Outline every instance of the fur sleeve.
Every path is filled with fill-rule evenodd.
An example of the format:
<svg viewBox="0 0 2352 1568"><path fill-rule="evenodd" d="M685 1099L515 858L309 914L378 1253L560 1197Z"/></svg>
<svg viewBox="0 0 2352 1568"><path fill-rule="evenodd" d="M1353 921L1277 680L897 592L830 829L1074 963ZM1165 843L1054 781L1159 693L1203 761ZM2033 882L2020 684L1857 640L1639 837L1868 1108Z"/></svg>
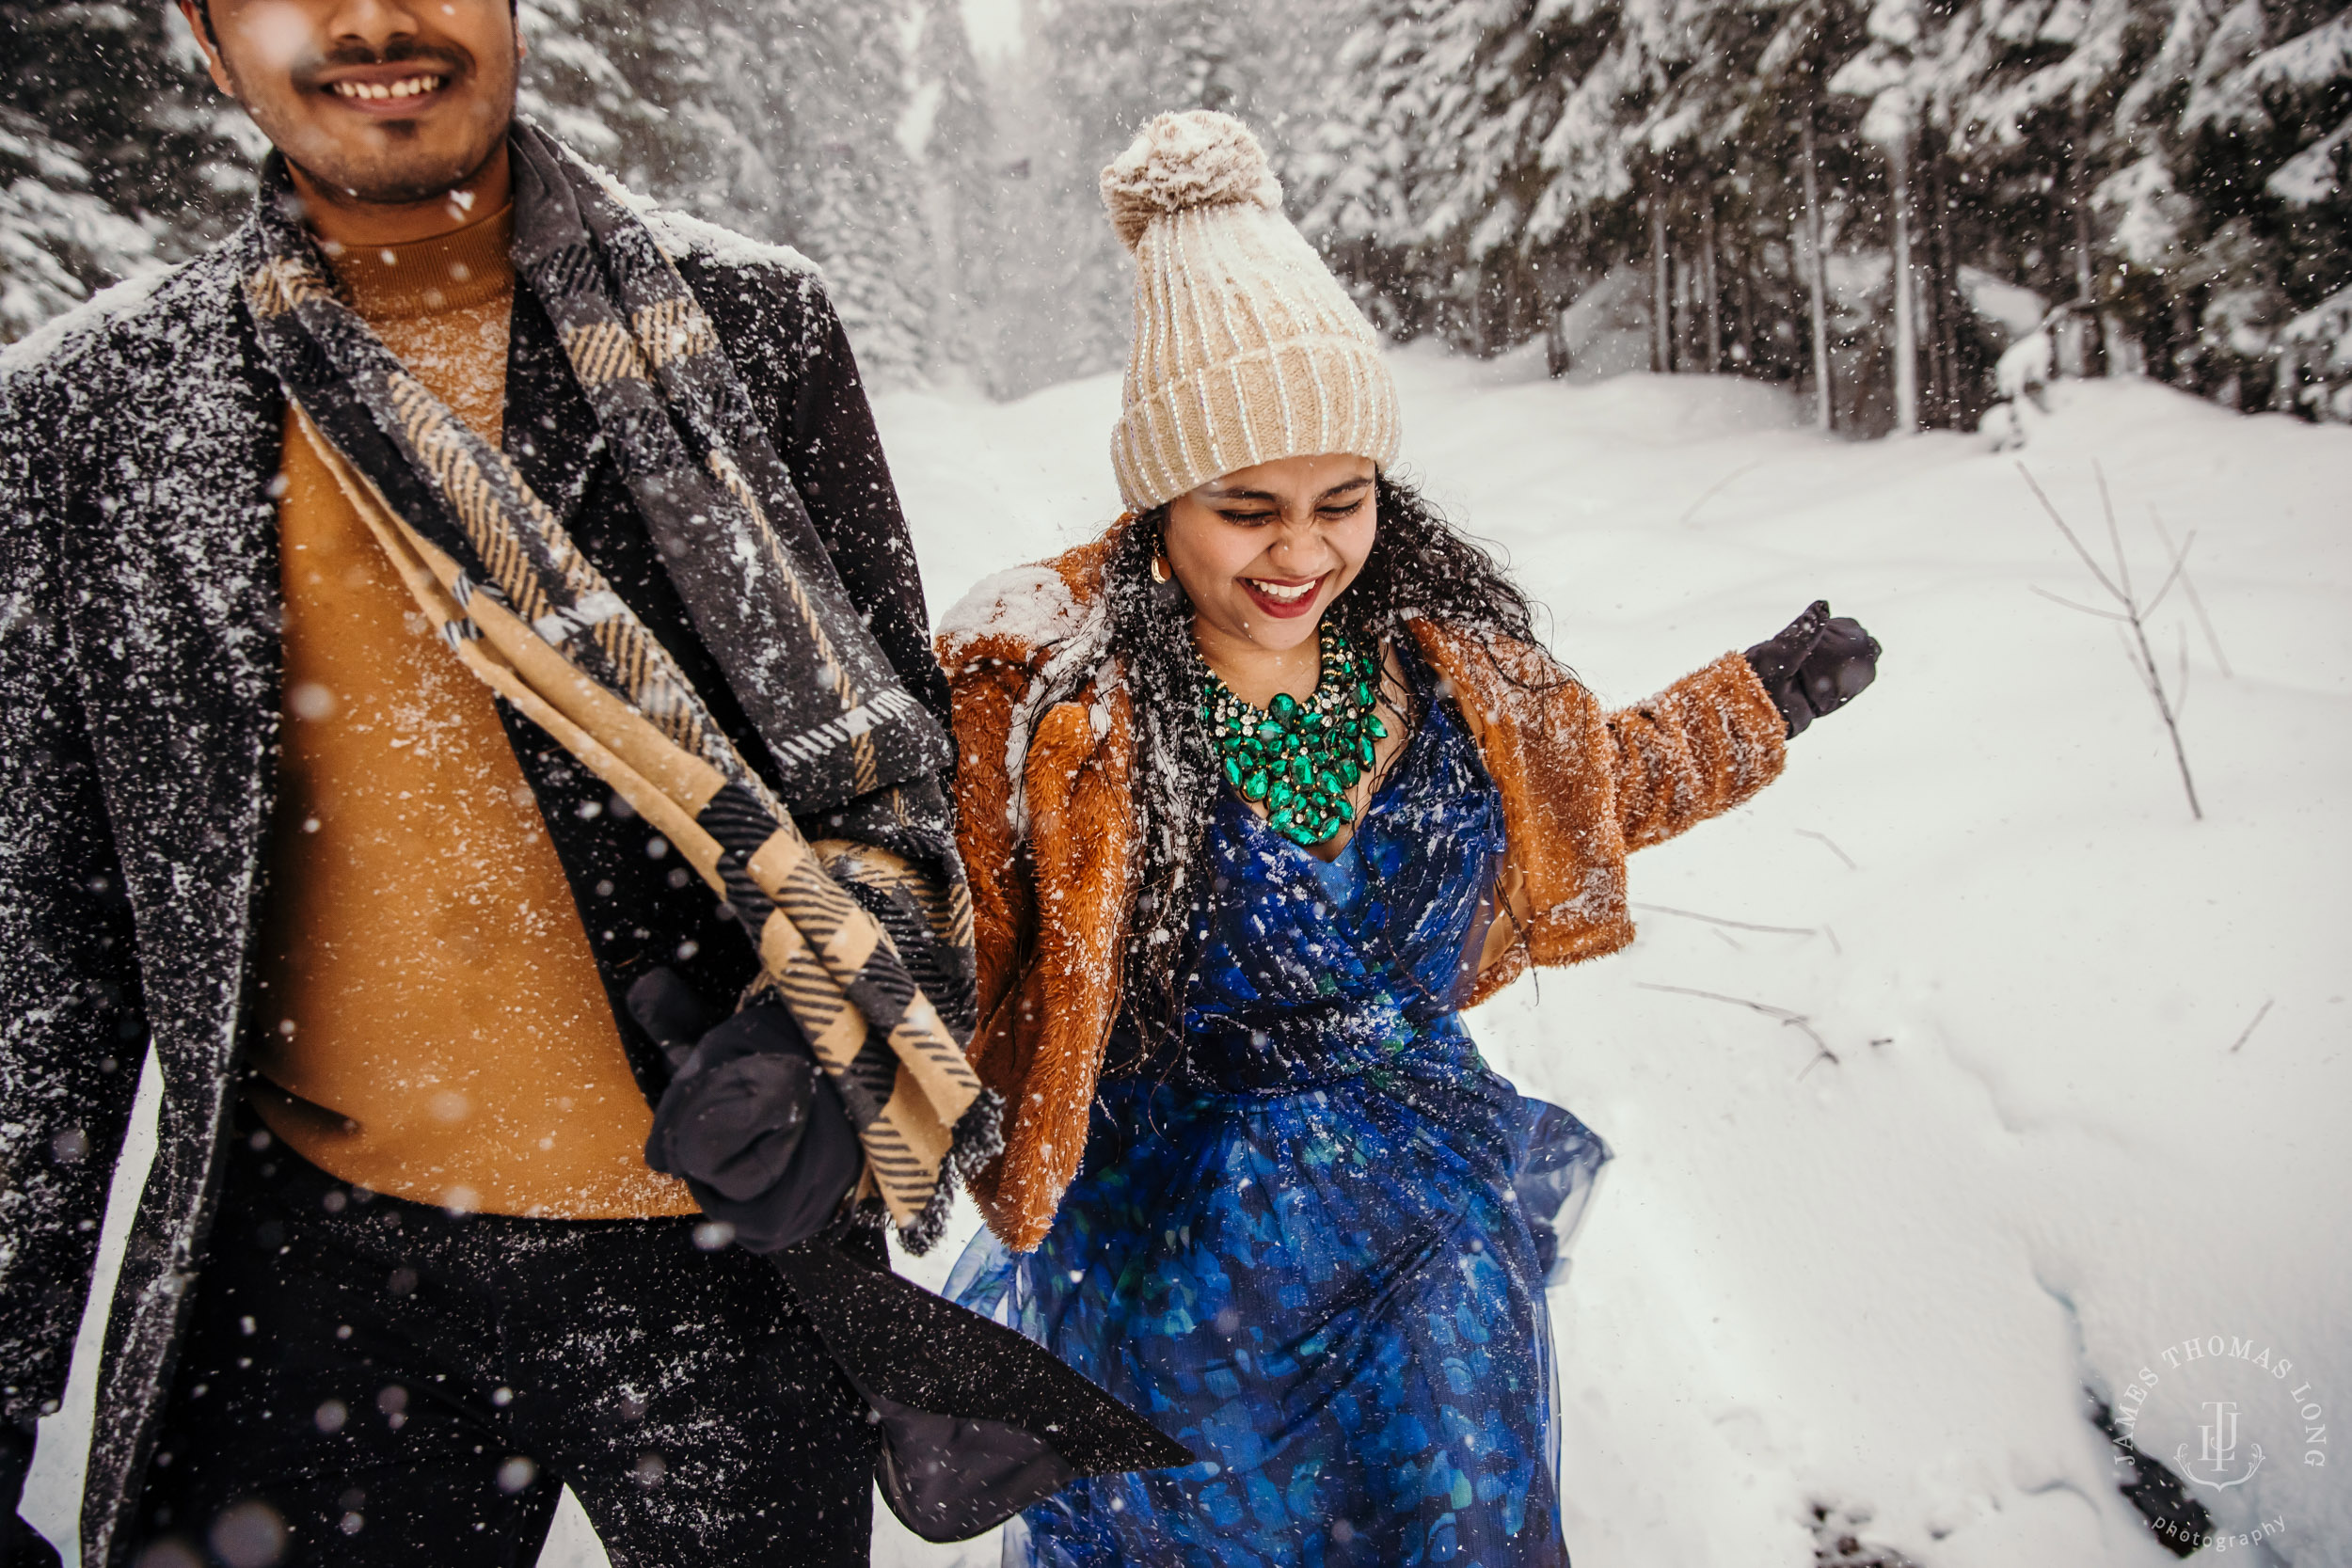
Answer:
<svg viewBox="0 0 2352 1568"><path fill-rule="evenodd" d="M978 1019L971 1051L986 1076L993 1056L1010 1043L1003 1006L1022 966L1022 950L1034 922L1033 891L1020 872L1007 757L1011 717L1029 677L1026 667L998 658L976 657L948 669L958 761L954 782L958 838L973 899Z"/></svg>
<svg viewBox="0 0 2352 1568"><path fill-rule="evenodd" d="M1777 776L1785 766L1786 722L1743 657L1731 653L1647 701L1607 716L1605 722L1613 755L1616 809L1626 847L1631 850L1662 842L1746 800Z"/></svg>

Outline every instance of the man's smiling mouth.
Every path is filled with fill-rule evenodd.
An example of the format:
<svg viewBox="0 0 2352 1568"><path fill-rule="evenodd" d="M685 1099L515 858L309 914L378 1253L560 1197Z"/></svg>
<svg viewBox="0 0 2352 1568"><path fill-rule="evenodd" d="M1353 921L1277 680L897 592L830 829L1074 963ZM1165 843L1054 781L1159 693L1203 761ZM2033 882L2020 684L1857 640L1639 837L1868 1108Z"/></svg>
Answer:
<svg viewBox="0 0 2352 1568"><path fill-rule="evenodd" d="M438 74L422 74L389 83L373 83L349 80L331 83L327 90L344 99L375 101L411 98L435 91L447 85L449 77Z"/></svg>

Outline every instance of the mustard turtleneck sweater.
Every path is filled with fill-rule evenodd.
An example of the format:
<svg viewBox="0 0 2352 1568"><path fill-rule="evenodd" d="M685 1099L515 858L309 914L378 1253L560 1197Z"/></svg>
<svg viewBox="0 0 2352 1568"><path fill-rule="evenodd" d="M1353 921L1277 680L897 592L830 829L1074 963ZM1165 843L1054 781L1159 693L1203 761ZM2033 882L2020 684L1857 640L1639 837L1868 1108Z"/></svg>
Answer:
<svg viewBox="0 0 2352 1568"><path fill-rule="evenodd" d="M488 691L436 638L289 411L279 514L284 602L284 744L271 866L273 895L254 1029L255 1106L270 1129L301 1155L340 1179L384 1193L469 1212L584 1219L693 1213L684 1183L649 1171L642 1156L651 1113L633 1077L565 878ZM394 355L481 436L500 441L514 283L509 211L425 243L329 255L352 302Z"/></svg>

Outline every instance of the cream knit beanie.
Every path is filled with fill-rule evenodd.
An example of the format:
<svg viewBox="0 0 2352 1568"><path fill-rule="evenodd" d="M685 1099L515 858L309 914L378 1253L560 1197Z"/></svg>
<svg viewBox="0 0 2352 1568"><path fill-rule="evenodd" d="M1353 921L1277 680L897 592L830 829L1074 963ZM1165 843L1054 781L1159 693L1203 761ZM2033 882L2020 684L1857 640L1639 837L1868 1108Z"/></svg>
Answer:
<svg viewBox="0 0 2352 1568"><path fill-rule="evenodd" d="M1256 137L1239 120L1220 113L1195 111L1157 116L1100 178L1114 227L1136 259L1134 340L1111 454L1124 503L1139 511L1157 506L1227 472L1281 458L1334 452L1368 456L1384 467L1393 462L1400 434L1396 394L1373 328L1281 210L1281 189Z"/></svg>

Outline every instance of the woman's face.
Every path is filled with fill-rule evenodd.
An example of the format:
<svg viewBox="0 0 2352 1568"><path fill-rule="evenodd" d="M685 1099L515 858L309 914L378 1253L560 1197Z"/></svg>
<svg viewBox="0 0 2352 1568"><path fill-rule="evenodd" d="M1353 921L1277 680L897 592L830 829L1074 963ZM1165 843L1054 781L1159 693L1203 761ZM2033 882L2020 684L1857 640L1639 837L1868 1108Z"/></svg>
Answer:
<svg viewBox="0 0 2352 1568"><path fill-rule="evenodd" d="M1169 508L1164 545L1172 572L1195 607L1197 630L1209 641L1238 643L1271 652L1286 652L1311 639L1327 609L1360 571L1376 535L1375 466L1365 456L1329 454L1282 459L1235 470L1174 499Z"/></svg>

